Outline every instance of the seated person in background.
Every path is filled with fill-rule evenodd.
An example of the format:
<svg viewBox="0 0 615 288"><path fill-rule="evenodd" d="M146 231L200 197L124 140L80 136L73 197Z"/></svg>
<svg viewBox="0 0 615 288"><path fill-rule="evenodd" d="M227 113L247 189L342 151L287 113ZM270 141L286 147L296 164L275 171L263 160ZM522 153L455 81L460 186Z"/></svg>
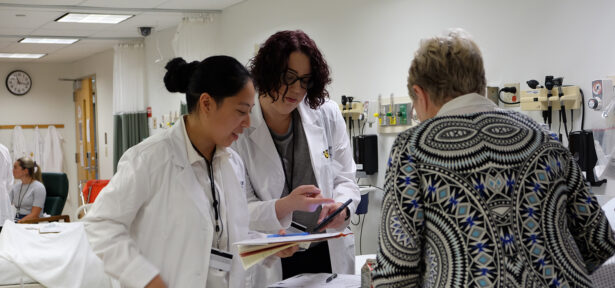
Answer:
<svg viewBox="0 0 615 288"><path fill-rule="evenodd" d="M374 287L591 287L592 283L588 276L615 252L615 239L603 211L585 183L581 171L571 154L558 140L528 117L517 112L500 109L484 96L486 81L481 53L475 42L458 32L422 41L409 69L408 88L421 124L400 134L393 145L385 178L385 188L376 267L372 273Z"/></svg>
<svg viewBox="0 0 615 288"><path fill-rule="evenodd" d="M13 177L22 181L13 185L10 195L11 204L16 208L17 212L15 216L15 221L19 223L23 221L42 217L44 204L45 204L46 192L45 188L42 182L40 167L30 157L22 157L13 163Z"/></svg>
<svg viewBox="0 0 615 288"><path fill-rule="evenodd" d="M11 206L11 202L9 196L12 186L13 182L12 169L12 164L11 157L9 151L7 147L0 143L0 232L3 225L6 220L13 220L15 216L12 212Z"/></svg>

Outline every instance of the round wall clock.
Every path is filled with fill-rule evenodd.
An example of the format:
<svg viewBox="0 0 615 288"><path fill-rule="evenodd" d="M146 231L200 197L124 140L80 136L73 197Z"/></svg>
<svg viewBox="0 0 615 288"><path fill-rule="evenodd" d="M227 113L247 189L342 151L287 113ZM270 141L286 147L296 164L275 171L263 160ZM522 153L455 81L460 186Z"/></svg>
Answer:
<svg viewBox="0 0 615 288"><path fill-rule="evenodd" d="M32 84L31 78L26 72L19 70L14 70L7 75L6 82L6 86L9 91L10 92L15 95L20 96L27 94L31 88Z"/></svg>

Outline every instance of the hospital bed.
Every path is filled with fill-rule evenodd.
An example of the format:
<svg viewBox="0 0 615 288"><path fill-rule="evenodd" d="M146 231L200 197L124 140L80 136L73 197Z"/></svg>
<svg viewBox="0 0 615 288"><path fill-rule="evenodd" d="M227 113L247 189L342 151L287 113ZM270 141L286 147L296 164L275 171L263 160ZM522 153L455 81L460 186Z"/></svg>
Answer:
<svg viewBox="0 0 615 288"><path fill-rule="evenodd" d="M17 287L60 287L64 288L77 287L91 287L110 288L119 287L119 283L103 272L102 262L92 251L87 240L83 226L81 222L71 223L17 224L6 221L0 234L0 288Z"/></svg>
<svg viewBox="0 0 615 288"><path fill-rule="evenodd" d="M44 287L24 273L15 265L10 261L0 257L0 288L14 288L27 287L31 288L36 287Z"/></svg>

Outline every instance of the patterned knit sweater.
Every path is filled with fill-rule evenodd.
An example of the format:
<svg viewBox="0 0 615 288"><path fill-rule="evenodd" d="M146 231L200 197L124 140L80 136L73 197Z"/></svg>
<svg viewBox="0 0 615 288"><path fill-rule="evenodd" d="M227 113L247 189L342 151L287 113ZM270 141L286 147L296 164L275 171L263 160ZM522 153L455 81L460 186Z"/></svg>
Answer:
<svg viewBox="0 0 615 288"><path fill-rule="evenodd" d="M399 135L393 145L385 178L385 196L383 205L376 267L372 275L376 287L592 287L588 275L615 253L615 240L607 219L589 188L584 183L580 169L569 152L555 138L527 116L514 112L499 111L476 113L467 115L435 117Z"/></svg>

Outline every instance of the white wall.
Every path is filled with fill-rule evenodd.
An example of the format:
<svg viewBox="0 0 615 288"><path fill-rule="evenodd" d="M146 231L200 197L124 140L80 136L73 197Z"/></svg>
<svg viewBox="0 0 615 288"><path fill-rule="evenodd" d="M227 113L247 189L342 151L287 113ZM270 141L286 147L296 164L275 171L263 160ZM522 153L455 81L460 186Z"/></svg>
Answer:
<svg viewBox="0 0 615 288"><path fill-rule="evenodd" d="M472 34L483 52L488 82L497 85L520 81L522 89L527 89L526 80L536 79L543 83L545 75L564 76L564 84L580 85L586 94L590 94L591 81L615 74L615 55L612 51L615 41L612 36L611 11L615 11L615 2L603 1L505 1L476 0L470 1L335 0L290 1L286 0L260 0L244 2L224 10L221 19L221 43L223 52L238 58L245 63L253 56L255 44L259 44L276 31L287 29L302 29L316 41L331 67L333 82L329 89L332 99L338 101L343 94L375 103L378 94L388 95L393 92L398 96L407 95L406 84L407 70L420 39L437 35L452 27L462 27ZM370 181L382 188L386 160L394 137L380 137L380 174ZM371 204L365 228L375 232L381 212L373 210L381 203ZM607 125L596 112L587 112L585 128L601 128ZM363 254L376 252L375 233L371 233L368 238L363 238ZM580 128L580 112L575 112L575 130ZM381 192L375 192L372 202L381 200ZM538 113L530 113L537 120L542 121ZM375 105L370 105L370 115L375 111ZM375 133L375 128L367 129L367 133ZM608 187L615 187L612 180ZM604 193L604 188L595 190Z"/></svg>
<svg viewBox="0 0 615 288"><path fill-rule="evenodd" d="M146 91L148 104L152 110L152 117L157 119L157 129L150 128L150 134L155 134L164 130L159 128L163 114L167 122L170 116L179 115L181 102L185 102L185 94L168 92L164 84L163 79L166 72L165 65L172 59L179 56L183 57L187 62L194 61L201 61L206 57L218 54L219 50L219 45L217 45L220 18L218 14L213 14L211 23L200 23L196 21L187 29L182 31L190 31L189 36L181 38L174 42L174 38L179 28L174 27L159 31L156 31L145 39L146 75ZM199 28L194 27L198 25Z"/></svg>
<svg viewBox="0 0 615 288"><path fill-rule="evenodd" d="M162 31L156 31L145 39L146 90L147 96L146 96L148 105L152 108L152 117L157 118L157 124L160 124L161 117L164 113L167 120L169 114L179 113L180 107L180 101L185 98L184 94L168 92L164 85L163 78L166 72L164 68L168 61L175 57L172 48L172 41L177 28L173 27ZM150 128L150 134L154 134L164 130L157 127L155 130Z"/></svg>
<svg viewBox="0 0 615 288"><path fill-rule="evenodd" d="M72 193L76 182L76 168L74 164L75 142L75 127L72 82L59 80L68 69L68 65L58 64L39 64L35 63L3 62L0 66L0 78L4 82L9 72L16 69L23 70L31 76L33 85L29 93L23 96L14 96L7 90L5 85L0 85L0 125L27 124L64 124L64 128L57 130L64 140L62 147L64 155L64 171L68 174L70 188ZM11 149L12 143L12 130L0 130L0 142ZM75 195L70 194L64 209L65 213L75 208L71 201L76 199ZM24 129L25 141L33 141L34 129ZM40 129L41 135L46 138L47 133L46 129Z"/></svg>

